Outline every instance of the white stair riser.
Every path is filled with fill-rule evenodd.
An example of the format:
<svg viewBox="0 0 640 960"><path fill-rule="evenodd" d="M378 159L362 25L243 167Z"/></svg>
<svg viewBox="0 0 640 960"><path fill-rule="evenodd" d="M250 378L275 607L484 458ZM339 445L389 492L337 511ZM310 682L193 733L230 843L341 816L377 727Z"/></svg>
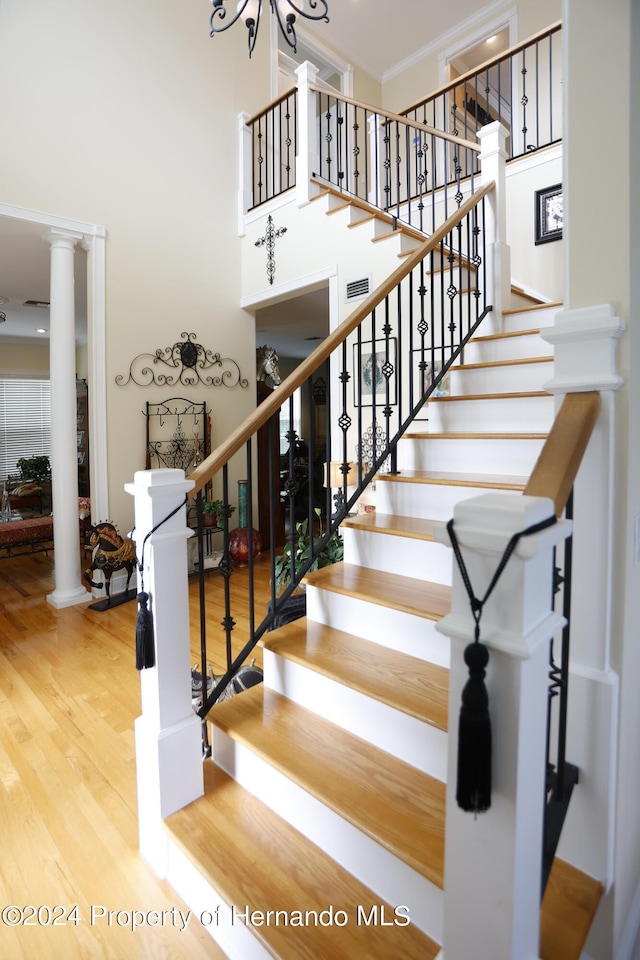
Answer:
<svg viewBox="0 0 640 960"><path fill-rule="evenodd" d="M169 864L166 879L171 886L182 898L193 914L189 921L190 926L201 922L203 927L224 953L229 960L273 960L273 954L263 947L251 928L233 916L232 909L215 888L199 871L193 863L170 838L168 845L168 856ZM236 911L244 911L246 904L235 904Z"/></svg>
<svg viewBox="0 0 640 960"><path fill-rule="evenodd" d="M451 369L449 377L450 395L455 396L498 393L538 391L543 389L543 384L553 377L553 361L522 364L512 364L495 367L484 367L468 369L459 366Z"/></svg>
<svg viewBox="0 0 640 960"><path fill-rule="evenodd" d="M444 667L449 667L450 656L448 639L436 631L434 621L399 610L330 591L307 586L307 619L343 630L356 636Z"/></svg>
<svg viewBox="0 0 640 960"><path fill-rule="evenodd" d="M485 336L522 330L543 328L553 324L557 313L564 308L560 306L552 306L530 311L520 312L516 314L509 314L502 317L495 316L493 312L489 313L483 320L479 331L479 335Z"/></svg>
<svg viewBox="0 0 640 960"><path fill-rule="evenodd" d="M449 548L437 542L354 528L343 528L342 533L344 544L344 558L346 562L367 568L405 576L409 570L413 578L445 584L451 584L452 554Z"/></svg>
<svg viewBox="0 0 640 960"><path fill-rule="evenodd" d="M323 850L392 907L402 904L409 907L411 922L438 942L442 941L442 891L396 857L241 744L213 726L212 747L214 761L246 789ZM298 909L307 909L304 903Z"/></svg>
<svg viewBox="0 0 640 960"><path fill-rule="evenodd" d="M445 732L310 669L265 649L263 663L265 685L291 700L384 751L442 781L446 782L447 760L447 736Z"/></svg>
<svg viewBox="0 0 640 960"><path fill-rule="evenodd" d="M515 337L510 337L488 340L471 340L464 349L464 360L466 364L494 362L505 360L510 360L550 356L552 352L550 345L543 340L537 333Z"/></svg>
<svg viewBox="0 0 640 960"><path fill-rule="evenodd" d="M455 505L461 501L487 493L496 491L489 486L459 486L447 484L436 484L405 482L386 480L378 480L376 493L377 501L377 509L384 513L398 514L402 516L447 521L453 516ZM412 577L417 575L411 570Z"/></svg>
<svg viewBox="0 0 640 960"><path fill-rule="evenodd" d="M537 397L505 398L455 401L440 401L427 403L423 412L428 419L430 432L489 432L493 431L506 432L545 432L550 429L554 415L554 398L550 396Z"/></svg>
<svg viewBox="0 0 640 960"><path fill-rule="evenodd" d="M467 472L471 469L475 472L528 476L535 465L544 441L540 439L457 439L403 438L398 445L398 470L426 470L448 472Z"/></svg>

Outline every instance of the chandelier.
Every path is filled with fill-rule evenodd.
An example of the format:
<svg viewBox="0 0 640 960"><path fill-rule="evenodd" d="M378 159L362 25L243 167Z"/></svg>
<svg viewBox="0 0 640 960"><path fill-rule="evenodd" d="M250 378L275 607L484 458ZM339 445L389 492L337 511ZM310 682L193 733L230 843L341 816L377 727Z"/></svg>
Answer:
<svg viewBox="0 0 640 960"><path fill-rule="evenodd" d="M295 52L297 42L295 30L296 14L311 20L323 20L329 23L327 0L300 0L303 6L298 6L291 0L269 0L271 11L276 17L282 34L287 43ZM250 58L256 42L263 3L263 0L238 0L236 15L227 23L223 23L227 15L223 0L212 0L213 10L210 20L211 29L210 37L229 29L239 18L243 20L248 30L248 49ZM303 8L308 5L308 12Z"/></svg>

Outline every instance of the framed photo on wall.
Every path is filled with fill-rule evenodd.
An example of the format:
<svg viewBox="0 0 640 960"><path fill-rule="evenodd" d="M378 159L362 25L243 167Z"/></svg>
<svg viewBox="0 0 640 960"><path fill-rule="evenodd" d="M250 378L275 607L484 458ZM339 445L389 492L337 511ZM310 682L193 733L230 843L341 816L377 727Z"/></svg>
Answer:
<svg viewBox="0 0 640 960"><path fill-rule="evenodd" d="M563 231L563 197L562 184L557 184L548 188L535 192L535 246L550 241L561 239Z"/></svg>
<svg viewBox="0 0 640 960"><path fill-rule="evenodd" d="M375 350L372 340L361 344L362 351L360 368L358 362L357 343L353 347L354 379L354 404L363 406L385 404L387 400L387 379L383 369L387 361L387 341L383 339L375 342ZM395 405L397 401L396 354L396 338L390 338L388 342L388 360L391 368L391 372L388 378L389 388L389 405ZM357 382L359 368L360 370L360 382L359 389Z"/></svg>

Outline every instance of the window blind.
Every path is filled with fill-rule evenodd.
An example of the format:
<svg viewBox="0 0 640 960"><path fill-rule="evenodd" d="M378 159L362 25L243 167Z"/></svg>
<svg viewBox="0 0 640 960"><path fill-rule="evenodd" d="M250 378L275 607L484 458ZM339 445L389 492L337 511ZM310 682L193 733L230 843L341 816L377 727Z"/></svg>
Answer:
<svg viewBox="0 0 640 960"><path fill-rule="evenodd" d="M17 471L17 460L23 457L51 455L51 415L50 382L46 380L10 378L0 379L0 480Z"/></svg>

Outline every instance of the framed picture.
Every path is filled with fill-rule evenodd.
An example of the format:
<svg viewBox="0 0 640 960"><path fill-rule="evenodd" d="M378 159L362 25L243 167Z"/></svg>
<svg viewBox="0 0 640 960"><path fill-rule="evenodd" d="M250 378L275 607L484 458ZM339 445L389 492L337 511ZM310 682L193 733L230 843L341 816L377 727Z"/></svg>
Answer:
<svg viewBox="0 0 640 960"><path fill-rule="evenodd" d="M562 238L563 228L563 197L562 184L557 184L546 189L535 192L535 244L537 245Z"/></svg>
<svg viewBox="0 0 640 960"><path fill-rule="evenodd" d="M388 401L390 405L395 405L397 401L396 352L396 338L390 338L388 342L388 359L391 370L389 377L385 376L384 369L387 359L387 340L380 340L375 342L375 350L372 340L361 344L361 360L359 366L358 357L358 345L354 343L353 350L354 376L354 402L356 406L360 404L364 406L386 404L387 400L387 378L389 386L389 392ZM359 369L361 373L359 390L357 382Z"/></svg>
<svg viewBox="0 0 640 960"><path fill-rule="evenodd" d="M436 362L434 370L431 364L426 358L426 353L424 362L421 349L412 351L414 378L414 390L416 398L423 395L430 389L434 381L440 377L441 369L441 364ZM448 371L437 385L433 392L432 397L438 397L449 396L450 391L449 376Z"/></svg>

